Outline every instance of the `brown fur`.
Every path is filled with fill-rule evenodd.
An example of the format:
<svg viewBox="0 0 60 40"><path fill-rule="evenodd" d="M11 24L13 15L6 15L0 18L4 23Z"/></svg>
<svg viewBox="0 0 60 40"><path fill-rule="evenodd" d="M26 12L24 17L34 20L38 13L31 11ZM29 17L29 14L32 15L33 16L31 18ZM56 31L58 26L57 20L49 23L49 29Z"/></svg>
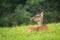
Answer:
<svg viewBox="0 0 60 40"><path fill-rule="evenodd" d="M41 25L37 25L33 26L35 25L30 25L27 30L28 32L35 31L46 30L48 30L48 27L46 25L40 26Z"/></svg>

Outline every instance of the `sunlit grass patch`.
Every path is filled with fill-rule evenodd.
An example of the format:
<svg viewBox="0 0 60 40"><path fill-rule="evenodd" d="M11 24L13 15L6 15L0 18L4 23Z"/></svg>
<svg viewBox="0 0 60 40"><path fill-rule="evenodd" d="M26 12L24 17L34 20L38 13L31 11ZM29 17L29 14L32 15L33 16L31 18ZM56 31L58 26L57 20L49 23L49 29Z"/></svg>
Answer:
<svg viewBox="0 0 60 40"><path fill-rule="evenodd" d="M25 25L13 27L9 28L9 27L4 28L0 28L0 40L60 40L60 28L59 30L60 26L59 27L60 23L54 24L56 23L51 23L53 24L47 24L47 25L49 28L49 30L45 31L44 30L40 31L36 32L38 31L27 32L24 30L26 30L28 26Z"/></svg>

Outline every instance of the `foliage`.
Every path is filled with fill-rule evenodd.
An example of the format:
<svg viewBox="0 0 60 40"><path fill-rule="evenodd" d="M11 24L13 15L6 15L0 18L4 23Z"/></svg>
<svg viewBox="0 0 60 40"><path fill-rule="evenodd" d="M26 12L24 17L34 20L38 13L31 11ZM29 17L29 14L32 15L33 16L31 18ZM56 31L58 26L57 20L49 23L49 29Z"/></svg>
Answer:
<svg viewBox="0 0 60 40"><path fill-rule="evenodd" d="M10 26L11 28L12 25L16 25L14 26L19 25L26 23L29 24L30 22L29 18L37 14L38 13L42 12L40 11L45 11L45 14L44 21L48 23L53 22L59 22L60 20L60 5L59 7L60 3L60 0L0 0L0 26Z"/></svg>

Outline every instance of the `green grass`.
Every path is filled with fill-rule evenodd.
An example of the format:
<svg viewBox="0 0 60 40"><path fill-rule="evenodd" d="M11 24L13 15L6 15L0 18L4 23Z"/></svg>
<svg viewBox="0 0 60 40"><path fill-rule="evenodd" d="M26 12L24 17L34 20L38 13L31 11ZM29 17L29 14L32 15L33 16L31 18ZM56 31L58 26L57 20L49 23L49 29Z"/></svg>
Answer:
<svg viewBox="0 0 60 40"><path fill-rule="evenodd" d="M60 40L60 23L54 24L56 23L50 23L52 24L47 24L49 28L49 30L47 31L38 31L40 32L35 31L31 32L27 32L25 31L28 26L24 25L15 27L8 28L10 27L1 28L0 26L0 40Z"/></svg>

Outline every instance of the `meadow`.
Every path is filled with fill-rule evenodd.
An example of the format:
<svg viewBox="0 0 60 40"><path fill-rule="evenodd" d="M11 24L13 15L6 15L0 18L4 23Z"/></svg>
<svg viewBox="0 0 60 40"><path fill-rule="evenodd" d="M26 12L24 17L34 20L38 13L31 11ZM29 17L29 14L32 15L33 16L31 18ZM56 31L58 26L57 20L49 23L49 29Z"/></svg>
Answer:
<svg viewBox="0 0 60 40"><path fill-rule="evenodd" d="M0 40L60 40L60 23L51 23L46 25L49 27L49 30L45 31L41 31L37 32L37 31L30 32L26 32L26 30L28 26L26 25L19 26L13 27L3 27L5 28L0 27Z"/></svg>

